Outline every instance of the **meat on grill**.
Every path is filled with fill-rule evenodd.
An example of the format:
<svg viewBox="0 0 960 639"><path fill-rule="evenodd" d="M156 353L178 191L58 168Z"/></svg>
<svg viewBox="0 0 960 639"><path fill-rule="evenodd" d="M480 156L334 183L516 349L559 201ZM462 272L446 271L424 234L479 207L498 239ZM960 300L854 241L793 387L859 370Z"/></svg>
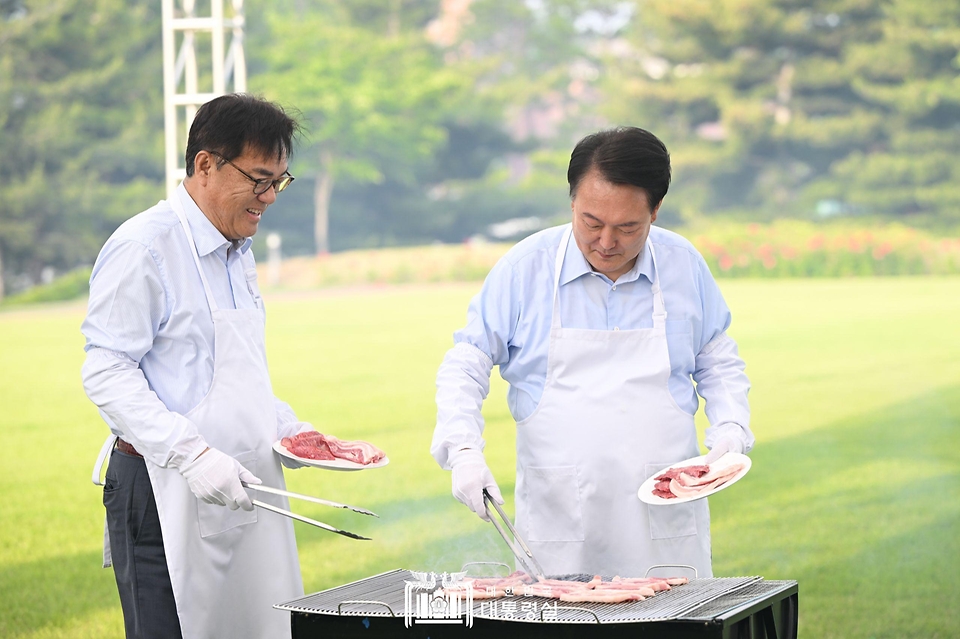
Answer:
<svg viewBox="0 0 960 639"><path fill-rule="evenodd" d="M583 589L585 590L559 594L558 600L565 602L588 602L619 603L627 601L644 601L646 597L637 592L626 591L622 590L606 591L602 591Z"/></svg>
<svg viewBox="0 0 960 639"><path fill-rule="evenodd" d="M710 466L704 465L698 465L670 468L655 477L656 483L652 491L652 495L665 499L671 499L679 497L694 497L721 486L732 478L744 468L744 462L735 461L731 456L729 463L724 456Z"/></svg>
<svg viewBox="0 0 960 639"><path fill-rule="evenodd" d="M659 591L670 590L672 585L680 585L688 583L688 579L681 577L659 578L622 578L618 576L609 581L603 581L600 576L595 576L590 582L584 582L542 578L535 581L524 573L519 571L502 578L482 578L468 579L459 584L445 588L445 591L465 591L468 584L472 591L473 600L494 599L506 596L536 596L555 599L565 602L592 602L615 603L630 601L642 601L646 598L654 596Z"/></svg>
<svg viewBox="0 0 960 639"><path fill-rule="evenodd" d="M290 452L299 457L316 460L330 460L341 459L364 465L375 463L383 459L386 455L379 449L366 441L345 441L330 435L325 435L316 431L308 431L295 436L281 439L281 444Z"/></svg>

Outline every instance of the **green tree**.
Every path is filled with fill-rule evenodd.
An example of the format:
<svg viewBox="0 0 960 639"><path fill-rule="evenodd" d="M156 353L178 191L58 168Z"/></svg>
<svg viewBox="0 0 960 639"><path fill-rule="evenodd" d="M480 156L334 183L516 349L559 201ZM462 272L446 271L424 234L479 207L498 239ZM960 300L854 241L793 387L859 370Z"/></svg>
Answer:
<svg viewBox="0 0 960 639"><path fill-rule="evenodd" d="M465 79L443 63L439 51L426 40L423 33L424 3L395 1L391 3L325 1L306 7L299 3L295 20L288 11L270 10L267 19L272 46L261 51L268 72L251 78L251 84L281 102L295 105L304 114L308 127L308 146L299 154L296 167L314 178L314 225L315 251L322 254L329 251L330 204L334 186L339 181L356 184L381 184L391 181L404 185L415 185L418 172L447 141L444 121L467 96ZM408 9L419 18L412 24L403 23Z"/></svg>
<svg viewBox="0 0 960 639"><path fill-rule="evenodd" d="M0 173L5 179L0 195L0 268L8 277L26 273L35 281L45 265L64 270L92 261L106 235L123 220L162 197L162 93L158 3L128 3L121 0L22 0L0 4Z"/></svg>
<svg viewBox="0 0 960 639"><path fill-rule="evenodd" d="M503 106L503 126L517 143L509 158L494 164L478 192L471 193L460 201L483 201L490 210L507 212L502 217L485 219L486 224L512 217L539 217L549 224L568 217L570 204L566 194L566 170L573 143L607 123L598 116L597 104L604 98L598 90L598 80L602 77L603 53L613 35L630 17L629 7L619 0L545 0L505 3L498 0L475 0L469 4L470 17L448 50L447 56L469 70L477 90ZM461 207L463 217L483 218L479 212L470 212Z"/></svg>
<svg viewBox="0 0 960 639"><path fill-rule="evenodd" d="M282 102L302 108L312 126L309 144L295 164L309 178L316 175L314 207L299 192L287 194L268 225L287 226L287 237L302 244L302 237L289 232L300 214L294 202L316 208L317 247L323 246L324 219L332 230L331 248L414 243L428 238L456 242L483 230L491 223L514 217L550 217L565 209L564 172L572 138L597 126L592 110L595 55L589 51L598 35L575 24L587 12L601 18L616 12L617 2L588 2L584 0L547 0L535 3L506 3L490 0L459 2L412 0L342 2L302 1L273 6L269 29L250 35L258 51L268 52L259 68L252 62L252 84Z"/></svg>
<svg viewBox="0 0 960 639"><path fill-rule="evenodd" d="M454 55L474 63L478 83L510 105L512 119L524 129L522 136L537 126L524 126L522 109L541 114L546 110L562 112L562 123L557 131L548 131L548 137L565 135L562 145L566 147L567 135L575 135L596 125L597 121L592 105L600 97L592 94L594 82L599 75L601 45L610 37L606 29L614 28L625 3L617 0L538 0L534 2L503 2L499 0L475 0L469 4L471 16L451 50Z"/></svg>
<svg viewBox="0 0 960 639"><path fill-rule="evenodd" d="M845 61L851 75L850 88L876 113L879 132L871 146L857 149L832 167L831 178L815 185L821 196L837 198L867 210L900 215L930 213L960 221L960 51L960 4L953 2L925 2L921 0L901 0L883 4L882 37L850 47Z"/></svg>
<svg viewBox="0 0 960 639"><path fill-rule="evenodd" d="M660 134L672 152L677 180L668 204L684 217L723 212L744 212L753 217L862 212L930 219L935 216L960 218L960 128L960 4L912 0L648 0L640 2L630 34L631 54L610 60L604 84L606 115L616 122L638 124Z"/></svg>

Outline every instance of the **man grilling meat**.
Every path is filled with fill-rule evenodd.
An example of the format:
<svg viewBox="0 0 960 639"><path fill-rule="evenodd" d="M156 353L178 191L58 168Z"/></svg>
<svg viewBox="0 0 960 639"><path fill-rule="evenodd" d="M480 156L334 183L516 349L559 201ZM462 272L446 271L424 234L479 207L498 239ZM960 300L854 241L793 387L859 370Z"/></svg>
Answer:
<svg viewBox="0 0 960 639"><path fill-rule="evenodd" d="M494 364L509 384L508 405L517 423L516 525L546 572L642 576L652 564L692 564L702 578L712 576L707 500L664 506L649 506L638 500L636 490L646 478L675 463L699 454L694 418L701 395L710 424L705 437L709 463L727 452L749 452L755 441L749 428L748 383L735 341L727 335L732 316L704 260L686 239L653 225L672 177L665 144L648 131L628 126L589 135L576 145L567 168L573 223L541 231L518 243L495 265L469 307L466 326L454 334L455 345L446 355L437 374L438 416L431 451L440 466L452 470L453 495L484 519L483 488L502 504L501 494L484 458L482 405Z"/></svg>
<svg viewBox="0 0 960 639"><path fill-rule="evenodd" d="M86 337L86 359L82 371L85 390L119 439L111 455L103 494L109 532L104 565L112 557L128 638L290 637L289 615L271 607L303 593L291 520L255 509L242 483L284 487L281 465L271 447L276 440L313 429L298 420L289 406L273 396L264 349L264 311L250 245L263 213L294 178L286 171L299 124L279 107L254 96L232 94L213 99L198 110L188 133L185 179L171 198L126 221L105 243L92 272L88 314L81 329ZM286 499L272 501L286 509Z"/></svg>

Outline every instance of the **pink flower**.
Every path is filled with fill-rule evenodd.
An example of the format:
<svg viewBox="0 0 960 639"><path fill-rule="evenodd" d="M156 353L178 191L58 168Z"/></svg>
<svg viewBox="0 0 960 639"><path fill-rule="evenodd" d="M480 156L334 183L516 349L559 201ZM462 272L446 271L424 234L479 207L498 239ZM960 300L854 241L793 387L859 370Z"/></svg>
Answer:
<svg viewBox="0 0 960 639"><path fill-rule="evenodd" d="M892 245L888 242L884 242L874 248L872 252L872 257L878 261L883 259L892 252Z"/></svg>

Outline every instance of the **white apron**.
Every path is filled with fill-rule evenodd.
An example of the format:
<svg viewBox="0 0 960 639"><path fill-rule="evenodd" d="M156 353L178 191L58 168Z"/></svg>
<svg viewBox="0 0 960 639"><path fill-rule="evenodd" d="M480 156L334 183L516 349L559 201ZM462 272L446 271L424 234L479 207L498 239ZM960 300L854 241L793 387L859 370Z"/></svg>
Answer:
<svg viewBox="0 0 960 639"><path fill-rule="evenodd" d="M559 277L571 232L568 228L561 241L556 260L552 318L546 382L542 397L533 414L517 424L517 528L548 575L579 573L640 577L654 564L694 565L700 577L712 577L707 500L667 506L649 506L638 500L637 489L646 478L672 464L699 454L694 418L678 407L667 386L671 371L665 330L666 314L654 250L649 238L645 245L653 257L653 328L632 330L595 330L562 328L559 298Z"/></svg>
<svg viewBox="0 0 960 639"><path fill-rule="evenodd" d="M178 470L160 467L146 460L159 514L168 568L184 639L208 639L224 637L267 639L290 636L289 613L273 609L273 604L302 596L303 589L292 522L287 518L260 510L244 511L205 503L194 496ZM278 439L275 406L266 360L263 316L260 309L219 309L200 264L198 252L178 196L170 200L185 231L210 306L215 330L214 374L211 387L200 403L187 414L209 445L233 457L268 486L285 489L282 467L271 446ZM286 498L257 494L257 498L289 510ZM254 282L247 281L255 300L260 298Z"/></svg>

